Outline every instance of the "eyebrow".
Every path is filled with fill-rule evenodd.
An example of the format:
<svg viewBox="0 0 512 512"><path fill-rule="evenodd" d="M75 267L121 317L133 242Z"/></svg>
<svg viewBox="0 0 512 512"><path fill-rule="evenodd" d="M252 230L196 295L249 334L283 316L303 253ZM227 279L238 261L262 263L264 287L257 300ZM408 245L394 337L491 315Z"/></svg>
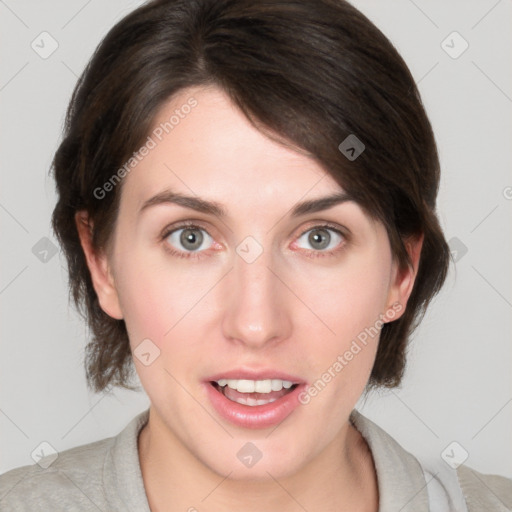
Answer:
<svg viewBox="0 0 512 512"><path fill-rule="evenodd" d="M139 211L139 215L145 210L153 206L170 203L198 211L199 212L216 216L220 218L227 218L227 212L220 203L182 194L168 190L166 190L146 200L142 205ZM290 217L296 217L329 209L339 204L350 201L355 201L352 197L344 192L331 195L298 203L291 209Z"/></svg>

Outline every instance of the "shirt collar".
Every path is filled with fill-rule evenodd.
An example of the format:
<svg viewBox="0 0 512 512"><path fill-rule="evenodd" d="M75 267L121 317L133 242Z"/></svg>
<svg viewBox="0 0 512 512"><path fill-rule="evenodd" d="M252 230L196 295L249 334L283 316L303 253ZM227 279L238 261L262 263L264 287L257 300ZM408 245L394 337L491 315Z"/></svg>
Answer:
<svg viewBox="0 0 512 512"><path fill-rule="evenodd" d="M354 408L350 416L350 421L361 434L366 441L371 451L377 476L379 496L379 507L378 512L429 512L429 503L427 485L422 468L417 459L398 444L389 434Z"/></svg>
<svg viewBox="0 0 512 512"><path fill-rule="evenodd" d="M103 471L104 487L108 500L113 510L132 512L150 512L149 505L144 486L138 452L138 435L149 419L149 408L133 418L130 422L115 438L114 443L106 458Z"/></svg>

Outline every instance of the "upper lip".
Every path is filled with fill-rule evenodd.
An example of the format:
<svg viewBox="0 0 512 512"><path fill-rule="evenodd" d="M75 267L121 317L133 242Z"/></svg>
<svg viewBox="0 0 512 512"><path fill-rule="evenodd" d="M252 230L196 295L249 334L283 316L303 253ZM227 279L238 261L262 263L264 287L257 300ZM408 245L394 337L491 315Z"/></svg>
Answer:
<svg viewBox="0 0 512 512"><path fill-rule="evenodd" d="M303 379L295 375L289 374L279 370L268 369L262 370L257 370L246 368L239 368L241 369L236 369L220 372L205 379L208 382L217 381L221 379L246 380L262 380L277 379L289 381L295 384L299 384L305 382Z"/></svg>

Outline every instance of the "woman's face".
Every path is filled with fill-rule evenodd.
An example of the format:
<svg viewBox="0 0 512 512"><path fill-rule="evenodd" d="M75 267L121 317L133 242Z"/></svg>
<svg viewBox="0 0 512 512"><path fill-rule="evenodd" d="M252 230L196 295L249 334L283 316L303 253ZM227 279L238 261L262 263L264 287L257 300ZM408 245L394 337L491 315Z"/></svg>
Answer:
<svg viewBox="0 0 512 512"><path fill-rule="evenodd" d="M367 215L351 198L296 211L300 204L344 193L337 183L313 160L278 144L257 131L219 89L194 88L183 91L160 110L154 125L162 139L152 135L155 144L125 178L111 254L107 262L113 279L96 286L104 311L126 322L138 376L151 401L155 430L215 472L237 478L279 477L292 474L330 448L334 447L348 430L348 418L368 380L376 354L379 330L384 321L400 317L413 281L409 272L397 272L384 226ZM179 109L179 122L162 134L161 126ZM198 102L193 109L180 109L192 97ZM189 201L173 202L173 195L190 197ZM217 210L205 204L215 203Z"/></svg>

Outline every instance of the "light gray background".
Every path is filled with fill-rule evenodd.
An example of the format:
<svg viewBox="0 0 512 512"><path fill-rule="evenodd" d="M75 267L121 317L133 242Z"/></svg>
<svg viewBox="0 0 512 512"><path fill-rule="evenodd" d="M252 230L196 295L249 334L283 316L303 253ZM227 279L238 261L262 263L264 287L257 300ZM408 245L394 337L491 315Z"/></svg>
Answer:
<svg viewBox="0 0 512 512"><path fill-rule="evenodd" d="M358 0L353 2L394 42L416 78L438 141L443 173L439 202L440 218L448 240L456 237L469 250L452 268L444 289L433 305L411 344L407 373L401 388L372 396L360 410L384 428L412 453L439 457L447 445L456 440L469 454L467 464L481 471L512 476L511 457L512 393L511 378L512 346L511 234L512 184L511 166L512 48L512 2L508 0L451 1L441 0ZM1 307L0 410L1 451L0 472L33 462L31 452L43 441L47 441L59 451L118 433L135 414L149 406L146 395L119 390L112 396L88 394L81 358L87 337L85 326L67 302L67 278L61 253L43 263L31 250L43 236L55 241L49 223L55 200L53 181L47 175L52 156L58 146L65 109L75 82L100 40L115 22L142 2L85 0L36 1L0 0L1 68L0 83L1 157L2 183L0 189L1 255L0 294ZM42 31L48 31L60 46L49 58L43 60L30 46ZM469 43L469 48L455 60L442 49L441 42L455 30ZM447 42L456 49L461 41Z"/></svg>

